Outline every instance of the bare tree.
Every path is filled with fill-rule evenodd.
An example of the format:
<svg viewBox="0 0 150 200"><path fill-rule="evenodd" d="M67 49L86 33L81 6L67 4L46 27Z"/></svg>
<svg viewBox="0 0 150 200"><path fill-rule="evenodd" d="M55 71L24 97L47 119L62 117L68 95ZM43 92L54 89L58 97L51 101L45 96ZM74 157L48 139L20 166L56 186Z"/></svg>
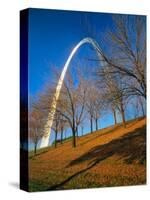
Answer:
<svg viewBox="0 0 150 200"><path fill-rule="evenodd" d="M55 138L54 145L56 149L57 146L58 134L60 134L60 141L62 145L63 139L63 134L67 126L67 125L66 121L67 122L61 114L61 113L56 110L55 115L53 119L53 123L52 127L51 127L55 134Z"/></svg>
<svg viewBox="0 0 150 200"><path fill-rule="evenodd" d="M34 146L34 155L36 155L37 149L37 147L38 143L43 136L43 118L42 114L38 111L34 109L33 109L29 115L29 139L33 142Z"/></svg>
<svg viewBox="0 0 150 200"><path fill-rule="evenodd" d="M133 111L134 117L135 118L137 118L143 116L144 118L145 114L145 106L146 106L144 101L146 101L142 98L140 97L142 96L135 96L137 97L133 97L131 100L130 104L134 109L134 113Z"/></svg>
<svg viewBox="0 0 150 200"><path fill-rule="evenodd" d="M102 99L101 90L100 92L98 88L95 88L95 91L97 91L95 94L95 101L93 102L94 104L94 117L96 130L100 129L99 128L98 125L98 121L102 114L102 110L103 111L105 105L104 104L103 97Z"/></svg>
<svg viewBox="0 0 150 200"><path fill-rule="evenodd" d="M115 124L117 123L116 111L118 110L120 112L122 119L122 120L124 127L126 126L125 117L125 107L128 101L129 96L128 92L126 88L126 82L124 81L124 77L120 74L115 75L115 77L113 73L110 73L110 69L109 67L105 67L105 68L103 76L103 92L104 98L107 104L111 106L110 107L113 112L113 113ZM112 72L112 69L111 70Z"/></svg>
<svg viewBox="0 0 150 200"><path fill-rule="evenodd" d="M65 77L57 103L55 114L53 118L53 114L52 115L50 114L52 109L51 110L52 103L55 97L56 87L58 79L60 75L60 74L56 69L54 73L56 77L53 83L47 84L45 91L39 94L39 103L34 105L34 108L41 111L43 116L43 122L45 122L45 125L48 117L52 117L53 119L53 123L52 128L54 130L55 134L55 148L57 145L57 137L59 132L61 135L61 142L62 144L63 135L63 131L64 131L66 127L70 127L72 131L72 143L73 147L76 147L76 136L77 130L80 124L83 120L85 107L86 96L86 92L87 88L85 87L84 80L80 72L78 71L76 78L77 78L74 85L74 82L73 77L69 71L67 73ZM45 127L44 125L43 127L43 131Z"/></svg>
<svg viewBox="0 0 150 200"><path fill-rule="evenodd" d="M141 108L142 116L144 117L146 114L146 104L145 99L144 99L140 96L139 95L138 100L139 104Z"/></svg>
<svg viewBox="0 0 150 200"><path fill-rule="evenodd" d="M98 119L100 118L100 114L103 109L104 106L102 97L101 92L99 88L97 88L96 83L94 81L90 81L90 85L87 81L87 92L86 109L89 116L90 122L91 134L93 131L93 120L95 123L96 130L98 130Z"/></svg>
<svg viewBox="0 0 150 200"><path fill-rule="evenodd" d="M93 125L94 111L94 103L93 103L95 99L95 98L94 94L95 96L94 87L93 86L89 86L87 85L88 90L87 94L86 107L87 112L89 116L90 121L90 125L91 133L93 132Z"/></svg>
<svg viewBox="0 0 150 200"><path fill-rule="evenodd" d="M146 97L146 16L130 15L112 15L112 26L109 26L107 30L104 34L102 33L95 32L88 19L89 18L83 19L83 26L85 29L86 33L97 40L102 48L103 49L98 52L102 55L102 59L88 58L88 60L97 62L97 66L96 73L98 76L100 84L102 84L102 77L107 75L105 69L108 68L107 73L114 79L114 84L110 87L110 84L105 87L105 100L109 106L113 113L115 125L117 122L117 111L121 112L122 119L125 123L125 117L124 113L127 102L134 97L139 97L138 105L140 103L143 114L145 113L144 109ZM123 79L121 85L123 86L118 86L115 81L116 77ZM101 91L103 92L104 88L101 87ZM117 85L115 89L115 84ZM114 86L113 90L112 86ZM136 102L133 103L136 104Z"/></svg>
<svg viewBox="0 0 150 200"><path fill-rule="evenodd" d="M109 30L107 36L105 36L105 44L110 47L105 49L103 57L105 61L105 68L106 64L110 69L108 73L118 75L116 74L121 74L126 77L126 89L129 95L138 95L146 98L146 26L145 17L143 16L122 15L118 15L113 18L113 26L114 26L113 30ZM98 76L102 76L104 71L100 69L104 68L101 67L98 72Z"/></svg>
<svg viewBox="0 0 150 200"><path fill-rule="evenodd" d="M60 113L56 111L53 119L53 124L51 128L52 128L52 129L55 133L55 139L54 143L55 149L57 146L57 138L60 126Z"/></svg>
<svg viewBox="0 0 150 200"><path fill-rule="evenodd" d="M65 130L66 130L67 126L67 122L65 118L61 115L60 118L60 127L61 141L61 145L63 142L63 137L64 139L63 135Z"/></svg>
<svg viewBox="0 0 150 200"><path fill-rule="evenodd" d="M44 91L38 94L39 100L38 98L38 103L33 104L34 110L40 111L42 115L42 119L43 123L41 125L44 132L45 128L50 129L49 125L48 124L46 128L47 120L51 118L53 119L53 123L51 128L54 132L55 133L54 146L56 149L57 145L57 137L60 130L59 128L60 122L60 113L57 112L56 111L54 117L51 111L52 110L51 108L53 100L54 100L55 88L56 87L54 83L51 82L51 83L48 82L46 86Z"/></svg>
<svg viewBox="0 0 150 200"><path fill-rule="evenodd" d="M117 118L116 109L114 105L113 106L113 101L111 104L112 113L113 111L114 122L115 126L117 123Z"/></svg>
<svg viewBox="0 0 150 200"><path fill-rule="evenodd" d="M56 110L64 117L70 127L72 131L72 138L73 138L72 142L72 146L75 147L76 147L76 135L77 129L82 120L83 115L85 107L86 93L87 88L85 87L84 82L80 77L78 81L78 86L74 85L71 75L68 73L66 76L66 80L64 80L63 86L61 92L60 97L58 101Z"/></svg>

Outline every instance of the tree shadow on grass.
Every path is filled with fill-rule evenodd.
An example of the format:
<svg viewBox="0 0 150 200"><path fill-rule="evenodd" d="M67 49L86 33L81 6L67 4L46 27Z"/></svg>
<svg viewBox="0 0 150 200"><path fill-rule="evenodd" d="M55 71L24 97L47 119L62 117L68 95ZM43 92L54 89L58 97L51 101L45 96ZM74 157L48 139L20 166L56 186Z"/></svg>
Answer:
<svg viewBox="0 0 150 200"><path fill-rule="evenodd" d="M94 136L91 138L87 139L83 142L78 145L79 146L81 146L89 142L92 142L90 141L97 139L95 138L99 138L105 135L112 134L112 132L117 131L119 129L121 129L119 128L123 125L122 124L118 124L115 126L110 127L109 131L108 129L107 131L108 128L106 128L106 130L104 132L100 133L97 135L97 133L94 137L95 132L89 134L92 134Z"/></svg>
<svg viewBox="0 0 150 200"><path fill-rule="evenodd" d="M109 127L109 130L108 127L102 130L104 131L102 132L103 133L99 132L98 136L97 134L94 136L93 137L86 140L77 146L81 146L89 142L91 142L91 141L96 139L97 138L101 137L105 135L112 134L112 133L117 131L118 130L122 127L124 128L122 123L122 122L115 125ZM133 126L145 117L139 117L141 118L134 119L126 122L126 124L128 127L129 128ZM93 133L89 133L94 135L95 133L94 131ZM102 131L100 129L99 129L99 131Z"/></svg>
<svg viewBox="0 0 150 200"><path fill-rule="evenodd" d="M75 160L71 161L69 165L66 167L69 167L83 162L87 160L91 160L92 161L88 163L91 164L91 162L95 162L103 157L106 157L110 155L118 155L122 158L123 158L126 163L128 164L133 162L134 161L139 161L139 163L142 163L146 158L146 126L143 126L143 127L135 129L133 132L129 132L129 133L117 139L115 139L108 143L103 145L99 145L93 148L89 151L84 154Z"/></svg>
<svg viewBox="0 0 150 200"><path fill-rule="evenodd" d="M135 129L134 131L127 134L106 144L103 145L99 145L93 148L78 158L70 162L66 167L70 167L75 165L80 164L88 160L89 160L88 166L86 168L79 171L75 173L60 183L59 183L48 188L47 190L54 190L59 189L64 185L75 177L84 172L90 169L102 161L112 156L113 155L119 155L121 159L123 159L126 164L130 164L134 162L135 161L141 164L145 163L146 159L146 126L143 126L143 127Z"/></svg>

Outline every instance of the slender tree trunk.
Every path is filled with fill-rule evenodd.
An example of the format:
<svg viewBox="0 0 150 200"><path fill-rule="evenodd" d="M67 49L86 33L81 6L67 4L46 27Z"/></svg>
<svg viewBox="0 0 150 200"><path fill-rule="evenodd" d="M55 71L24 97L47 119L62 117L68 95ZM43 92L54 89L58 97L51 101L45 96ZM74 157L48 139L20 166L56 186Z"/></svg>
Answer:
<svg viewBox="0 0 150 200"><path fill-rule="evenodd" d="M75 149L76 146L76 133L75 129L72 129L73 136L72 145Z"/></svg>
<svg viewBox="0 0 150 200"><path fill-rule="evenodd" d="M63 128L61 128L61 145L63 142Z"/></svg>
<svg viewBox="0 0 150 200"><path fill-rule="evenodd" d="M114 122L116 126L117 123L116 112L117 111L113 110Z"/></svg>
<svg viewBox="0 0 150 200"><path fill-rule="evenodd" d="M75 123L73 119L73 121L72 134L73 136L72 141L72 145L75 149L76 145L76 134Z"/></svg>
<svg viewBox="0 0 150 200"><path fill-rule="evenodd" d="M91 116L90 120L91 132L92 134L93 130L93 118Z"/></svg>
<svg viewBox="0 0 150 200"><path fill-rule="evenodd" d="M76 131L76 136L78 137L79 136L78 133L78 125Z"/></svg>
<svg viewBox="0 0 150 200"><path fill-rule="evenodd" d="M34 150L34 155L36 155L37 149L38 139L36 137L35 141ZM38 131L36 127L35 131L37 136L38 132L36 131Z"/></svg>
<svg viewBox="0 0 150 200"><path fill-rule="evenodd" d="M55 149L57 146L57 130L55 133Z"/></svg>
<svg viewBox="0 0 150 200"><path fill-rule="evenodd" d="M123 105L121 103L121 114L122 118L123 126L126 127L125 116Z"/></svg>
<svg viewBox="0 0 150 200"><path fill-rule="evenodd" d="M35 143L34 148L34 155L36 155L37 149L37 143Z"/></svg>
<svg viewBox="0 0 150 200"><path fill-rule="evenodd" d="M96 130L98 130L98 118L96 118L95 121Z"/></svg>

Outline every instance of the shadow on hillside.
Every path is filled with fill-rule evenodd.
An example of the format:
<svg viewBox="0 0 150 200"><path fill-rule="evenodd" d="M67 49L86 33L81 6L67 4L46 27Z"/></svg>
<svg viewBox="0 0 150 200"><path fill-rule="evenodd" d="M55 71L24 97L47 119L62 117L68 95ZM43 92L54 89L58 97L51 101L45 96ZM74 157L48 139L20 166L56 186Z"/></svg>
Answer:
<svg viewBox="0 0 150 200"><path fill-rule="evenodd" d="M102 145L99 145L93 148L89 151L84 154L75 160L71 161L69 165L66 167L74 166L72 165L78 164L87 160L90 160L89 165L98 161L102 159L100 158L106 157L106 158L110 156L111 155L118 155L128 164L133 162L134 161L138 161L136 162L142 163L145 161L146 157L146 126L143 126L143 127L136 129L132 132L130 132L127 134L106 144Z"/></svg>
<svg viewBox="0 0 150 200"><path fill-rule="evenodd" d="M94 139L108 134L112 134L112 132L116 131L122 127L123 128L124 128L122 124L123 123L118 123L118 124L111 126L109 130L107 130L108 128L108 126L104 132L97 134L99 135L96 134L96 136L88 139L80 144L79 146L83 145L93 140L96 140ZM145 117L141 117L141 118L131 120L126 122L127 127L129 128L133 126L139 121ZM94 131L93 133L90 133L94 135L95 133ZM100 129L99 131L101 131Z"/></svg>
<svg viewBox="0 0 150 200"><path fill-rule="evenodd" d="M112 156L113 155L119 155L121 159L123 159L126 164L134 163L132 162L135 161L141 164L145 163L146 159L146 126L143 126L143 127L136 129L132 132L130 132L124 136L123 136L118 139L112 140L112 141L108 143L103 145L99 145L93 148L75 160L71 161L69 165L65 166L67 167L71 167L71 166L79 164L85 161L89 160L89 164L86 168L79 171L69 177L60 183L50 187L46 190L52 190L61 189L61 187L75 177L84 172L90 169L102 161Z"/></svg>
<svg viewBox="0 0 150 200"><path fill-rule="evenodd" d="M86 140L79 145L77 146L81 146L91 141L96 139L97 138L101 137L105 135L110 134L115 131L119 129L121 129L119 128L123 125L122 124L118 124L115 126L111 126L113 127L108 130L107 131L107 127L106 129L103 133L99 133L97 136L97 133L94 137L95 132L89 134L92 134L93 136L93 137ZM99 131L101 131L100 129Z"/></svg>

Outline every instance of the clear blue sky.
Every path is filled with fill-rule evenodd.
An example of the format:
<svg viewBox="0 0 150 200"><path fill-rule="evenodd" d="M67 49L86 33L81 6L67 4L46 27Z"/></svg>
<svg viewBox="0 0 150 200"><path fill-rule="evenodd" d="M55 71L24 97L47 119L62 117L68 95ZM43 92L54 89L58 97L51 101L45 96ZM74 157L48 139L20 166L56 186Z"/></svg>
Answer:
<svg viewBox="0 0 150 200"><path fill-rule="evenodd" d="M53 78L53 75L50 69L50 66L56 66L59 68L63 68L63 66L72 49L82 38L91 36L83 25L82 22L87 18L90 22L94 31L99 33L99 36L96 36L96 40L100 39L100 35L102 35L106 33L108 26L110 29L113 25L112 16L111 14L98 13L94 13L66 11L41 9L30 9L29 12L29 95L33 96L43 89L47 79ZM105 127L113 124L113 119L110 114L105 116L100 121L101 127ZM86 47L81 47L81 48L75 58L79 58L85 56L88 51L88 46ZM89 124L85 129L87 133ZM103 48L107 48L104 45Z"/></svg>
<svg viewBox="0 0 150 200"><path fill-rule="evenodd" d="M51 77L50 65L53 65L62 68L72 48L83 38L89 35L83 26L81 22L87 17L93 27L97 29L100 33L105 33L107 27L112 25L112 20L110 14L88 13L81 12L63 11L54 10L38 9L30 9L29 14L29 73L29 78L30 84L29 91L31 95L35 94L41 89L45 82L45 76ZM85 48L82 52L82 48L77 56L82 56L82 54L86 54L85 50L89 50L85 46Z"/></svg>

